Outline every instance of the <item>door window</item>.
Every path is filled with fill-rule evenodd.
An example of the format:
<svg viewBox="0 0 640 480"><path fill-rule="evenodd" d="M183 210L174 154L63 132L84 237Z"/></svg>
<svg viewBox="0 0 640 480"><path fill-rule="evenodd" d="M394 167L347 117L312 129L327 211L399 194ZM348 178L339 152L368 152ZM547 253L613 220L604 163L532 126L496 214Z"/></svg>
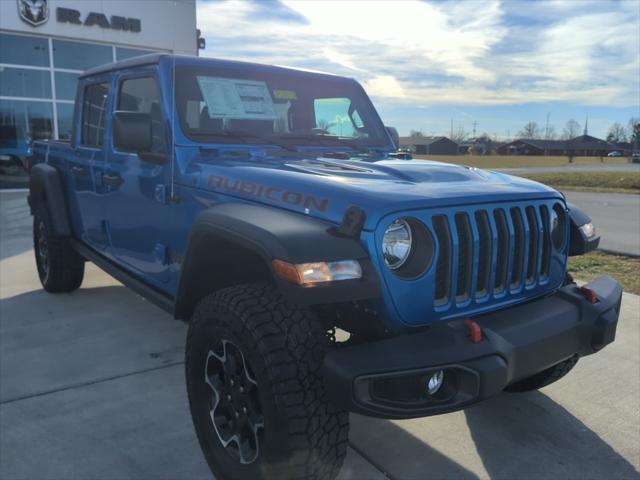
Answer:
<svg viewBox="0 0 640 480"><path fill-rule="evenodd" d="M102 147L104 139L104 135L107 103L109 87L107 83L91 84L85 88L84 93L82 111L82 145L93 147Z"/></svg>
<svg viewBox="0 0 640 480"><path fill-rule="evenodd" d="M143 77L124 80L121 84L117 110L145 113L150 114L152 127L152 144L151 151L155 153L164 153L166 150L164 128L162 118L161 105L159 93L155 79L151 77Z"/></svg>

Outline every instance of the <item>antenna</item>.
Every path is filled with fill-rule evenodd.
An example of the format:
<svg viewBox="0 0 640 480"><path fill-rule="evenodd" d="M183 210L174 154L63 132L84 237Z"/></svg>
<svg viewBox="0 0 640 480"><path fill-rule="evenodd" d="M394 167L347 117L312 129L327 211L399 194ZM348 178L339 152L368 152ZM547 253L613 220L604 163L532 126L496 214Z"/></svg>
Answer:
<svg viewBox="0 0 640 480"><path fill-rule="evenodd" d="M171 88L172 92L172 106L171 110L172 114L172 119L171 123L172 127L171 170L170 196L169 199L170 202L176 202L177 200L175 194L175 175L176 161L177 161L175 153L175 137L176 111L175 113L176 105L176 95L175 97L176 84L175 79L176 69L175 54L172 58L172 84Z"/></svg>
<svg viewBox="0 0 640 480"><path fill-rule="evenodd" d="M548 111L546 117L545 135L545 139L549 140L549 120L550 114Z"/></svg>
<svg viewBox="0 0 640 480"><path fill-rule="evenodd" d="M587 136L588 134L588 115L587 113L585 121L585 125L583 135Z"/></svg>

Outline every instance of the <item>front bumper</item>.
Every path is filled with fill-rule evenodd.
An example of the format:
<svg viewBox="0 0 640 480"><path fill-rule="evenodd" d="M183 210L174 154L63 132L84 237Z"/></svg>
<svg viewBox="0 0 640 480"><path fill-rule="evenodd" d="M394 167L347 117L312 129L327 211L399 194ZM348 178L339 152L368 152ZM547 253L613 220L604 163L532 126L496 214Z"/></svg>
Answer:
<svg viewBox="0 0 640 480"><path fill-rule="evenodd" d="M576 285L565 286L550 296L507 309L494 312L474 319L482 329L482 341L472 343L463 320L449 322L418 333L334 349L325 356L324 365L325 384L331 400L339 407L365 415L386 418L409 418L433 415L461 409L500 392L509 384L542 371L575 355L583 356L595 353L614 340L623 288L614 280L605 276L585 285L596 293L597 303L591 304ZM438 394L426 394L426 381L438 370L445 371L445 381Z"/></svg>

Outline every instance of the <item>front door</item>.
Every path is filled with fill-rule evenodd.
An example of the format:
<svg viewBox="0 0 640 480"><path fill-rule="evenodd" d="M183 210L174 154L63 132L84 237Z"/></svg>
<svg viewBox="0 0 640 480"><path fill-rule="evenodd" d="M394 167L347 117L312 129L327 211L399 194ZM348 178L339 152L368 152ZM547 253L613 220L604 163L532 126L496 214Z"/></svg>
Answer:
<svg viewBox="0 0 640 480"><path fill-rule="evenodd" d="M111 245L109 255L119 263L124 264L157 285L167 282L169 274L168 265L169 261L168 242L170 231L170 208L167 198L171 175L164 116L157 82L152 70L146 75L123 75L118 77L113 110L149 113L152 121L152 153L166 157L166 161L160 164L143 161L138 154L118 151L111 144L102 180L107 193L105 216Z"/></svg>
<svg viewBox="0 0 640 480"><path fill-rule="evenodd" d="M104 205L101 204L100 185L102 178L105 161L105 138L107 138L107 112L110 105L110 82L108 78L97 78L86 82L82 91L80 119L76 129L75 147L69 158L69 164L67 169L68 183L72 191L72 208L76 209L78 214L72 217L79 220L78 225L74 224L75 231L85 243L100 251L107 247L108 242L103 220Z"/></svg>

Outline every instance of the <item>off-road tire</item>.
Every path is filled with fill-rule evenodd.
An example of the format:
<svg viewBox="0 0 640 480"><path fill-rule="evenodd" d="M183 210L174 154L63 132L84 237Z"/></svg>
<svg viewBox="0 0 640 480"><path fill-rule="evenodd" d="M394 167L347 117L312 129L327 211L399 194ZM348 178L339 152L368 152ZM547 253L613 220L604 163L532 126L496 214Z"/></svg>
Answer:
<svg viewBox="0 0 640 480"><path fill-rule="evenodd" d="M33 220L33 237L35 258L38 275L43 288L48 292L52 293L71 292L79 288L83 281L85 264L84 259L72 248L69 237L55 235L53 231L51 217L46 205L42 204L36 209ZM46 255L42 254L46 248Z"/></svg>
<svg viewBox="0 0 640 480"><path fill-rule="evenodd" d="M553 383L565 376L577 363L579 358L578 354L547 369L532 376L525 378L507 386L504 391L513 392L526 392L528 391L537 390Z"/></svg>
<svg viewBox="0 0 640 480"><path fill-rule="evenodd" d="M348 413L333 406L326 398L321 371L323 357L330 344L324 328L311 312L292 305L271 285L242 285L224 289L208 295L198 304L190 321L186 347L186 378L191 413L201 448L212 472L218 479L303 479L324 480L332 479L338 474L346 454L349 424ZM211 402L207 397L211 386L205 382L206 366L211 350L223 340L238 346L256 382L264 423L259 440L260 449L253 463L243 464L229 454L215 430L210 416Z"/></svg>

